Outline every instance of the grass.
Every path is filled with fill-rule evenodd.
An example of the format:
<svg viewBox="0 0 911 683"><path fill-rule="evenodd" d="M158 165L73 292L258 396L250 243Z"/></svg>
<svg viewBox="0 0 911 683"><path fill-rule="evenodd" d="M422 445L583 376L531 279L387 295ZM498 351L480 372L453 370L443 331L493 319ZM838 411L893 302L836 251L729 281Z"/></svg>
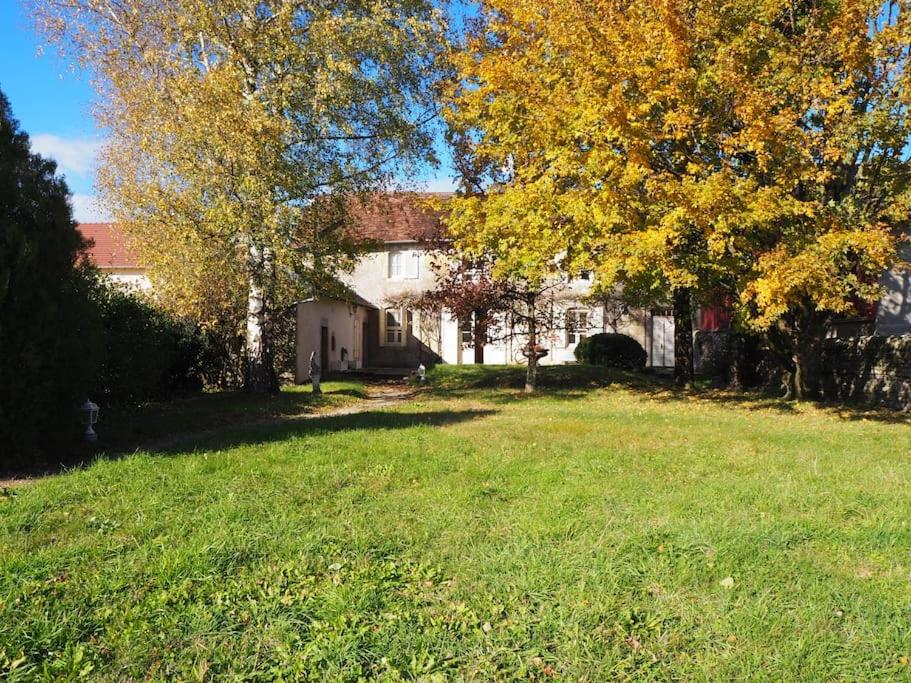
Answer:
<svg viewBox="0 0 911 683"><path fill-rule="evenodd" d="M307 414L315 414L350 404L367 394L361 382L323 382L323 395L313 396L310 385L287 386L276 396L255 396L239 392L224 392L197 395L168 402L152 402L136 407L119 407L106 410L103 421L96 427L104 437L96 447L99 452L121 452L135 449L152 441L165 441L179 444L182 436L204 434L259 422L267 422Z"/></svg>
<svg viewBox="0 0 911 683"><path fill-rule="evenodd" d="M0 492L0 679L295 680L601 680L680 679L866 680L909 677L911 597L911 424L841 416L805 405L678 394L644 379L578 369L546 368L543 395L526 400L514 387L513 370L434 370L430 390L394 408L360 414L232 427L183 449L145 452Z"/></svg>
<svg viewBox="0 0 911 683"><path fill-rule="evenodd" d="M0 467L0 484L5 476L26 476L58 471L63 467L71 467L97 458L118 455L153 446L157 452L185 449L193 443L227 430L304 415L317 414L350 404L367 395L361 382L323 382L323 395L314 396L309 385L284 387L279 395L262 397L238 392L205 393L165 402L154 401L135 406L103 406L100 415L100 420L95 428L100 437L96 443L79 443L67 452L60 452L55 460L37 463L31 470L18 469L7 472Z"/></svg>

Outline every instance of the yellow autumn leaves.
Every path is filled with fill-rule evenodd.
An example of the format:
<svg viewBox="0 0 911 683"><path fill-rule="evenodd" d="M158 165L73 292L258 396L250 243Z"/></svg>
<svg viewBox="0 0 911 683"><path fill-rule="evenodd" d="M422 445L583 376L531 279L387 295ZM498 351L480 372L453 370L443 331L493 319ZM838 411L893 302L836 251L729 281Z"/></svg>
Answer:
<svg viewBox="0 0 911 683"><path fill-rule="evenodd" d="M483 25L453 57L460 78L449 94L447 116L452 126L472 136L476 165L500 170L507 178L488 187L488 200L457 199L450 224L468 250L495 252L502 271L546 269L559 254L572 269L592 269L603 288L637 283L656 292L691 286L705 294L720 292L737 306L741 322L762 330L796 307L844 314L858 301L876 299L878 274L895 260L896 237L906 225L908 200L908 44L911 34L907 1L831 0L808 5L781 0L620 1L488 0L483 3Z"/></svg>

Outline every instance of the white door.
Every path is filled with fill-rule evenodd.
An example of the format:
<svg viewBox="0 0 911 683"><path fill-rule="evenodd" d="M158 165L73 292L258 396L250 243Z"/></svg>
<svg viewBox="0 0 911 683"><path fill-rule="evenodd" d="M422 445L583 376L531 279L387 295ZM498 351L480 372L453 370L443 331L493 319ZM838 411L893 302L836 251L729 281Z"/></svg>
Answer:
<svg viewBox="0 0 911 683"><path fill-rule="evenodd" d="M672 315L666 315L652 314L651 319L651 346L648 364L653 367L674 367L674 320Z"/></svg>

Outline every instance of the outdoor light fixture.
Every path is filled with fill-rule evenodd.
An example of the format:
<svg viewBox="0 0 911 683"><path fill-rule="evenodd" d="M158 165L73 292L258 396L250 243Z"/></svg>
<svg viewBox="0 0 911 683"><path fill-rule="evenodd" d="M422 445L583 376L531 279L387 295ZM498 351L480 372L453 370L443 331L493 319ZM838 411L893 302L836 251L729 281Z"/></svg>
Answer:
<svg viewBox="0 0 911 683"><path fill-rule="evenodd" d="M417 372L417 377L419 382L424 382L426 379L426 368L423 363L418 365Z"/></svg>
<svg viewBox="0 0 911 683"><path fill-rule="evenodd" d="M88 399L83 403L79 411L82 413L82 421L86 428L84 435L85 440L89 442L95 442L97 439L97 435L92 426L98 422L99 406Z"/></svg>

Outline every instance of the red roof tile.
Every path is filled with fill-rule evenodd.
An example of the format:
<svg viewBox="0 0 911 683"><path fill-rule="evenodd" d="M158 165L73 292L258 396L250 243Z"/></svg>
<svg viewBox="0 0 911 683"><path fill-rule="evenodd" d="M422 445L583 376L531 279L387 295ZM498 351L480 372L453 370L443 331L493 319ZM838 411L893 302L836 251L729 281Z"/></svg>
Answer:
<svg viewBox="0 0 911 683"><path fill-rule="evenodd" d="M88 252L89 257L98 268L133 268L140 267L134 252L129 249L125 234L113 223L82 223L77 225L77 228L86 239L90 241Z"/></svg>
<svg viewBox="0 0 911 683"><path fill-rule="evenodd" d="M391 193L386 195L377 195L365 202L356 202L352 208L351 213L353 231L356 237L383 242L420 241L438 236L441 227L440 212L427 206L428 199L448 199L453 193Z"/></svg>
<svg viewBox="0 0 911 683"><path fill-rule="evenodd" d="M355 238L381 242L397 242L420 241L438 236L441 227L440 212L427 206L426 201L432 199L448 199L453 193L392 193L384 195L377 195L364 202L356 202L351 210L352 228ZM76 227L91 244L88 250L89 257L99 268L142 268L134 251L130 249L125 234L114 223L81 223Z"/></svg>

